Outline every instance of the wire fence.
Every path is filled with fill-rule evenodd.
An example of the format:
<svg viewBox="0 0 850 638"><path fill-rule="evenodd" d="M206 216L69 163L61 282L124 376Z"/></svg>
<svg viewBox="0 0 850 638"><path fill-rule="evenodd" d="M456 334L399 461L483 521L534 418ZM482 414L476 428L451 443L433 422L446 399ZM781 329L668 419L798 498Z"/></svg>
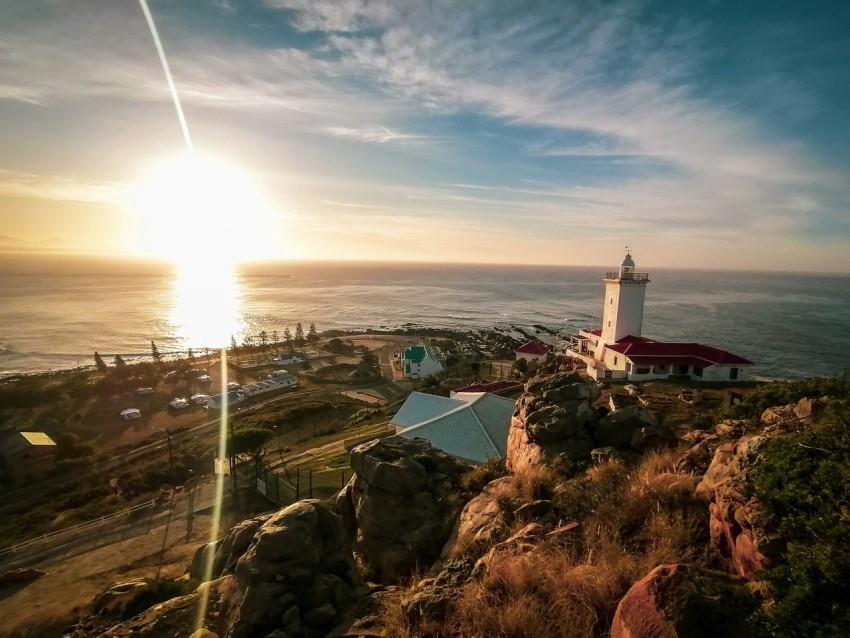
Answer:
<svg viewBox="0 0 850 638"><path fill-rule="evenodd" d="M311 498L330 498L340 491L351 478L352 471L348 469L315 471L311 469L297 468L287 474L276 472L268 468L262 468L256 474L256 489L259 493L280 506L285 506L302 499Z"/></svg>

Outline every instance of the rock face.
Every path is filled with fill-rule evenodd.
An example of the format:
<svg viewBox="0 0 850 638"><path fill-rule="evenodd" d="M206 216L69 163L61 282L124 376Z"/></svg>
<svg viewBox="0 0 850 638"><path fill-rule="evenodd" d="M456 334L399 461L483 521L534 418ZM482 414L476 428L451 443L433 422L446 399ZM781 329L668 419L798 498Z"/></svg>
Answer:
<svg viewBox="0 0 850 638"><path fill-rule="evenodd" d="M516 474L536 466L550 463L561 455L572 461L582 460L588 457L592 449L598 447L589 426L598 419L598 415L591 405L600 395L600 390L595 384L577 374L564 372L546 377L535 377L526 384L524 393L517 402L508 437L507 456L507 466Z"/></svg>
<svg viewBox="0 0 850 638"><path fill-rule="evenodd" d="M669 564L657 567L630 588L617 607L610 634L612 638L697 638L719 636L734 638L745 638L750 632L744 621L758 604L739 579L724 573L705 570L681 564Z"/></svg>
<svg viewBox="0 0 850 638"><path fill-rule="evenodd" d="M397 436L357 446L351 453L351 466L356 475L337 497L337 506L354 538L353 549L367 579L386 584L397 583L418 567L430 565L437 558L455 523L461 506L450 496L468 465L431 446L422 439L407 440Z"/></svg>
<svg viewBox="0 0 850 638"><path fill-rule="evenodd" d="M349 539L341 517L317 499L298 502L274 514L258 529L245 553L238 559L226 605L221 634L227 638L246 638L265 635L276 628L282 628L286 635L303 637L322 636L338 621L362 584L353 561Z"/></svg>
<svg viewBox="0 0 850 638"><path fill-rule="evenodd" d="M758 461L757 450L767 437L763 435L754 437L744 436L735 443L727 443L717 448L710 466L696 489L697 494L709 499L711 541L731 562L738 574L751 580L759 570L769 566L783 549L777 539L768 537L764 532L765 520L757 501L744 497L744 487L749 469Z"/></svg>
<svg viewBox="0 0 850 638"><path fill-rule="evenodd" d="M675 440L675 436L670 428L660 424L652 413L639 406L630 406L608 414L597 423L594 429L594 434L600 446L609 446L620 450L631 449L637 451L642 451L651 447L665 444Z"/></svg>
<svg viewBox="0 0 850 638"><path fill-rule="evenodd" d="M653 414L640 406L632 406L617 410L603 417L592 407L601 392L595 383L575 373L561 373L545 377L535 377L526 384L525 392L518 401L508 438L507 465L515 473L522 473L535 466L551 463L560 456L574 462L587 460L594 449L611 448L615 451L641 451L676 440L671 429L658 423Z"/></svg>
<svg viewBox="0 0 850 638"><path fill-rule="evenodd" d="M514 476L508 476L493 480L484 487L481 493L468 502L461 513L456 534L458 540L462 542L489 542L497 529L506 523L505 512L499 502L499 496L514 490L518 482Z"/></svg>

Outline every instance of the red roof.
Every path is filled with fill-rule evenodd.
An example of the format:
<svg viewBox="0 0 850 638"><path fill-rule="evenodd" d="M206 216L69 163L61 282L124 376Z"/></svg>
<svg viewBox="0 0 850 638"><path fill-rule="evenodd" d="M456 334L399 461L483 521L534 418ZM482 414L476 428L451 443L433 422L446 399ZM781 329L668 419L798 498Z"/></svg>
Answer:
<svg viewBox="0 0 850 638"><path fill-rule="evenodd" d="M754 363L739 356L717 348L697 343L685 343L657 342L641 338L628 337L606 347L616 352L623 354L635 364L644 364L697 365L703 367L716 364L735 365L750 365Z"/></svg>
<svg viewBox="0 0 850 638"><path fill-rule="evenodd" d="M540 341L532 340L517 348L515 352L519 353L541 355L548 354L549 348Z"/></svg>
<svg viewBox="0 0 850 638"><path fill-rule="evenodd" d="M522 386L521 383L514 381L495 381L497 382L485 383L474 383L468 386L467 386L453 390L453 392L495 393L509 389Z"/></svg>

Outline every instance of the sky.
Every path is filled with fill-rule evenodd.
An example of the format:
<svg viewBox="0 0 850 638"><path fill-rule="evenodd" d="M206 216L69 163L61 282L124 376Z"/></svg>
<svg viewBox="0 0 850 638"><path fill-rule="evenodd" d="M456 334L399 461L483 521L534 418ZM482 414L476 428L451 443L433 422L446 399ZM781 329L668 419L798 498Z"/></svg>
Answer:
<svg viewBox="0 0 850 638"><path fill-rule="evenodd" d="M174 162L188 151L150 31L137 0L0 0L0 250L148 254L177 258L180 248L203 244L247 258L393 260L584 265L615 265L628 244L640 266L847 272L850 264L850 2L729 1L345 0L149 0L197 155L227 167L183 179ZM172 176L205 194L175 192Z"/></svg>

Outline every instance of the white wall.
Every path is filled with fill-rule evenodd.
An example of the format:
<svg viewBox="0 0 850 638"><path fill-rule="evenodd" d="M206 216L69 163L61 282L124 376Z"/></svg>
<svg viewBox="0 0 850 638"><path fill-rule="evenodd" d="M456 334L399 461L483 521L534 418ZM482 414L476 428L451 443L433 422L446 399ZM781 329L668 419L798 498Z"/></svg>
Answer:
<svg viewBox="0 0 850 638"><path fill-rule="evenodd" d="M647 281L642 282L626 280L606 280L601 341L607 344L614 343L628 335L641 336L642 320Z"/></svg>

